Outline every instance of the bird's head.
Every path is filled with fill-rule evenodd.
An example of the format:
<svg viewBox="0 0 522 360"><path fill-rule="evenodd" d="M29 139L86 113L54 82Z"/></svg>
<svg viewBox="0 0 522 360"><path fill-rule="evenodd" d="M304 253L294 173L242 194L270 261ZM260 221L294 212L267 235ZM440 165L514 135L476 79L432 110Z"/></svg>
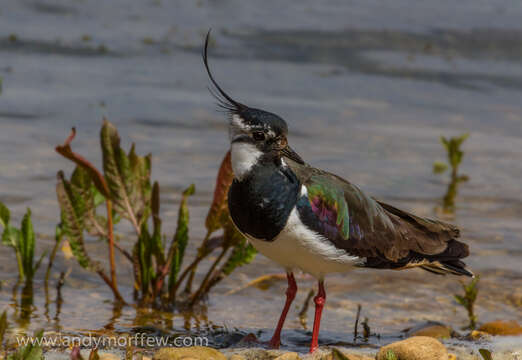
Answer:
<svg viewBox="0 0 522 360"><path fill-rule="evenodd" d="M208 47L210 30L206 38L203 55L203 61L209 77L214 88L208 88L218 102L218 106L224 110L230 117L229 127L232 155L232 164L235 176L240 178L250 171L260 159L269 157L273 159L280 159L284 157L303 164L303 160L288 144L287 138L288 130L286 122L276 114L247 106L234 100L226 93L222 89L215 80L209 68L208 61Z"/></svg>

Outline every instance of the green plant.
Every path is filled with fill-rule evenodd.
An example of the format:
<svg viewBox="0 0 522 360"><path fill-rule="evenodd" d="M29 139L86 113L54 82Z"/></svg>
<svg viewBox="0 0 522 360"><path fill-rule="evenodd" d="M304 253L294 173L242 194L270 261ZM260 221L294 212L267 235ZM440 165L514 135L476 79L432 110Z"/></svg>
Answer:
<svg viewBox="0 0 522 360"><path fill-rule="evenodd" d="M460 295L456 294L454 297L458 304L462 306L466 309L468 315L469 323L465 328L472 330L476 328L477 318L474 312L474 305L477 298L478 290L478 284L480 277L476 275L468 284L461 282L462 289L464 290L464 294Z"/></svg>
<svg viewBox="0 0 522 360"><path fill-rule="evenodd" d="M63 145L56 147L56 152L77 164L69 180L62 171L58 172L57 195L61 210L61 234L68 239L73 253L82 267L98 273L113 292L116 300L123 302L123 298L118 289L114 256L114 248L132 263L134 271L135 298L142 304L170 306L174 304L181 283L196 269L197 265L218 248L222 249L217 261L213 263L197 291L190 296L190 304L194 304L218 282L238 267L252 260L254 252L231 223L226 204L226 197L231 180L230 154L226 157L220 169L213 202L207 217L207 235L195 259L183 269L185 250L189 242L189 223L188 198L196 192L193 184L183 192L179 210L176 231L169 246L165 245L160 214L160 186L156 181L151 186L151 155L137 156L134 144L127 154L120 146L120 139L116 129L110 122L104 121L100 135L103 160L103 173L82 156L72 151L70 144L76 135L74 129ZM106 273L101 264L89 255L84 239L84 233L107 240L109 251L110 277ZM127 220L133 227L137 239L130 252L114 241L114 227L121 219ZM226 254L230 254L218 271L214 271ZM212 233L220 229L224 230L223 235L211 237ZM103 204L106 208L105 216L97 211Z"/></svg>
<svg viewBox="0 0 522 360"><path fill-rule="evenodd" d="M14 251L16 256L20 281L31 281L35 273L40 265L45 253L40 258L36 263L34 262L35 242L35 234L31 218L31 212L28 208L22 220L20 228L16 228L11 225L10 211L4 204L0 202L0 223L3 227L2 242L5 245L11 247Z"/></svg>
<svg viewBox="0 0 522 360"><path fill-rule="evenodd" d="M451 172L450 181L445 195L443 199L444 210L448 212L453 212L455 207L455 200L458 190L458 183L466 181L470 178L465 175L459 175L459 167L463 159L464 153L461 148L464 141L469 137L468 132L459 136L448 138L441 136L440 139L441 143L445 149L448 163L446 163L439 161L435 161L433 165L433 172L436 174L442 174L449 168L451 168Z"/></svg>
<svg viewBox="0 0 522 360"><path fill-rule="evenodd" d="M438 161L434 162L433 170L435 174L439 174L445 172L448 168L448 164L450 168L451 166L451 174L452 178L458 178L458 169L463 159L464 153L461 149L463 143L469 136L468 132L456 137L447 138L443 136L440 137L440 141L446 151L447 159L448 163L449 164Z"/></svg>
<svg viewBox="0 0 522 360"><path fill-rule="evenodd" d="M386 353L385 358L386 356L386 360L398 360L398 358L394 351L392 350L388 350Z"/></svg>
<svg viewBox="0 0 522 360"><path fill-rule="evenodd" d="M40 344L43 336L43 330L39 330L41 331L36 332L33 338L28 340L28 343L24 346L18 349L13 353L7 356L6 360L44 360L43 351Z"/></svg>

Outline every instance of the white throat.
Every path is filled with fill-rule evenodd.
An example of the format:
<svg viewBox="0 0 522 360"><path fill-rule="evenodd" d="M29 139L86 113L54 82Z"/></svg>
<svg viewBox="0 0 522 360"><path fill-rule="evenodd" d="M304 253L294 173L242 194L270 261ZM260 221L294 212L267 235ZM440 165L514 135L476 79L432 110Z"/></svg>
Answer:
<svg viewBox="0 0 522 360"><path fill-rule="evenodd" d="M238 180L242 180L244 176L246 176L257 162L263 153L257 149L255 145L249 143L240 142L236 143L231 143L231 158L232 168L235 176Z"/></svg>

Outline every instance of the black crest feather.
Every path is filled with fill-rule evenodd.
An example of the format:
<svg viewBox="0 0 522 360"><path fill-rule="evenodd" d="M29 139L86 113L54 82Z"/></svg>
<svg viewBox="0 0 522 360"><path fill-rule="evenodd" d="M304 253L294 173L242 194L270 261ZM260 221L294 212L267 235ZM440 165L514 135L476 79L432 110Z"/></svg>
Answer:
<svg viewBox="0 0 522 360"><path fill-rule="evenodd" d="M248 108L248 107L236 101L229 96L218 84L214 78L210 70L208 63L208 48L210 36L211 29L210 28L206 36L205 43L203 51L203 61L208 75L214 87L215 88L209 87L209 91L218 102L218 106L219 106L229 112L236 113L240 111Z"/></svg>

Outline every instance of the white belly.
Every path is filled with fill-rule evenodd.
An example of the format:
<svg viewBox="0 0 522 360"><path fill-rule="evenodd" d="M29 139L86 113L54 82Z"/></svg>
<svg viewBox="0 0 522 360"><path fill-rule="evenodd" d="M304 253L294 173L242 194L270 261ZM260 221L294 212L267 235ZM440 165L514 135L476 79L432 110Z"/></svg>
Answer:
<svg viewBox="0 0 522 360"><path fill-rule="evenodd" d="M257 239L247 236L254 247L262 254L289 270L298 269L310 274L321 280L326 274L336 272L345 272L351 270L353 266L365 260L366 259L349 255L343 250L338 249L326 239L317 233L308 229L300 220L296 209L293 209L290 215L286 226L276 238L270 242Z"/></svg>

